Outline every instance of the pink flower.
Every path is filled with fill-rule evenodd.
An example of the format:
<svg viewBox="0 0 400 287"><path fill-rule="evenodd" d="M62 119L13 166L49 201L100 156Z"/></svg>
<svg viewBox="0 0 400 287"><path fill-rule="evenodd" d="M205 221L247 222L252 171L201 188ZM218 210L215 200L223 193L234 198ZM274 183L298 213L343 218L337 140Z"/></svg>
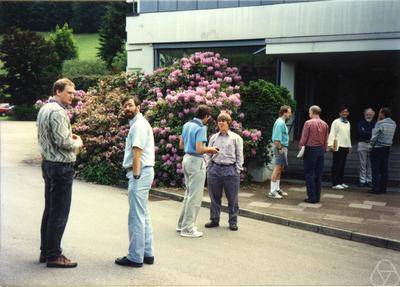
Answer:
<svg viewBox="0 0 400 287"><path fill-rule="evenodd" d="M166 145L167 149L171 149L173 146L173 145L169 143Z"/></svg>
<svg viewBox="0 0 400 287"><path fill-rule="evenodd" d="M162 145L163 145L167 142L163 139L161 139L159 143Z"/></svg>
<svg viewBox="0 0 400 287"><path fill-rule="evenodd" d="M170 135L169 137L169 141L173 142L177 140L177 136L175 135Z"/></svg>
<svg viewBox="0 0 400 287"><path fill-rule="evenodd" d="M251 155L254 156L257 154L257 150L254 148L252 148L251 151Z"/></svg>
<svg viewBox="0 0 400 287"><path fill-rule="evenodd" d="M243 137L249 138L251 134L248 130L244 130L242 133Z"/></svg>

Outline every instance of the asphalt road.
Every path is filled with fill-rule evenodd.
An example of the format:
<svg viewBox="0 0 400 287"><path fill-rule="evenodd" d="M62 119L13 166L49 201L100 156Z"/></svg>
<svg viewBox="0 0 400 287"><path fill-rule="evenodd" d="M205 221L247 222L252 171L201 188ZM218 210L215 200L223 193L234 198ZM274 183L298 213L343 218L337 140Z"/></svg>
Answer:
<svg viewBox="0 0 400 287"><path fill-rule="evenodd" d="M63 247L66 255L79 262L78 269L49 269L38 263L40 222L43 208L43 186L40 170L34 122L0 122L1 158L1 211L0 286L62 286L117 286L140 285L370 285L383 282L374 273L375 267L385 259L400 272L400 252L393 251L286 227L239 217L239 232L232 232L226 227L227 216L223 214L222 227L207 231L202 227L208 218L208 209L202 209L198 221L199 229L205 231L205 237L194 239L181 237L174 231L181 204L173 201L153 199L149 204L154 227L156 264L137 269L125 268L114 264L114 258L127 254L127 219L128 205L125 190L117 188L96 185L78 181L74 182L73 201L70 217L63 240ZM397 282L394 274L388 282Z"/></svg>

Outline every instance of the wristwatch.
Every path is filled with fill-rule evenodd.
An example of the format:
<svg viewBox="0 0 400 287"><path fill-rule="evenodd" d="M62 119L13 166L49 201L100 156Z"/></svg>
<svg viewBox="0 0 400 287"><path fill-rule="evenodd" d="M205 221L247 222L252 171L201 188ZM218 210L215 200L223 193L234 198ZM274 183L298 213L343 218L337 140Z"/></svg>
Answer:
<svg viewBox="0 0 400 287"><path fill-rule="evenodd" d="M141 175L139 174L140 175L136 175L132 176L135 177L133 178L137 180L138 178L139 180Z"/></svg>

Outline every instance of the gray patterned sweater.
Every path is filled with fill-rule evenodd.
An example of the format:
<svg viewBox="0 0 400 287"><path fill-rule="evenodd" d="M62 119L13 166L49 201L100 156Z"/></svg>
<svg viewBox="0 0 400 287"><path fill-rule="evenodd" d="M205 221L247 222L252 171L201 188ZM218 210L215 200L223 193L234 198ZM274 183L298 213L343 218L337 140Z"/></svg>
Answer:
<svg viewBox="0 0 400 287"><path fill-rule="evenodd" d="M55 162L71 163L76 161L75 149L79 147L79 143L75 140L72 139L72 130L69 118L65 110L56 102L52 102L44 105L40 110L38 114L37 121L38 141L40 146L41 154L44 160Z"/></svg>

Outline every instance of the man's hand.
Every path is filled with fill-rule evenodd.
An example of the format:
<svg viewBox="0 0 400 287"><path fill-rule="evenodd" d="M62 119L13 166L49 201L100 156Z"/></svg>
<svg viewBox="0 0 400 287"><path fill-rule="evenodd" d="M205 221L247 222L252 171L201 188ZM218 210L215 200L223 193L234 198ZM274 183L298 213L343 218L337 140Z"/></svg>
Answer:
<svg viewBox="0 0 400 287"><path fill-rule="evenodd" d="M72 134L72 136L71 136L74 141L78 143L76 144L80 147L79 148L83 146L83 142L80 136L76 135L77 134Z"/></svg>
<svg viewBox="0 0 400 287"><path fill-rule="evenodd" d="M280 155L284 154L284 149L281 147L282 148L278 149L279 154L282 154Z"/></svg>
<svg viewBox="0 0 400 287"><path fill-rule="evenodd" d="M219 149L215 147L208 147L207 153L216 154L219 152Z"/></svg>

